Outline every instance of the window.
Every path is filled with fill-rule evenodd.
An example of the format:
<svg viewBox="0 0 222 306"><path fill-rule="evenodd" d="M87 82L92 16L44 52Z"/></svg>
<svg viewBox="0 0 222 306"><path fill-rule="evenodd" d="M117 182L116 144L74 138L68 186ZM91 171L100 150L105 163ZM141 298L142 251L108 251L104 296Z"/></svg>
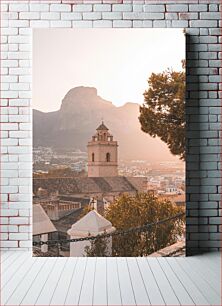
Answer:
<svg viewBox="0 0 222 306"><path fill-rule="evenodd" d="M110 153L106 153L106 161L109 162L110 162Z"/></svg>
<svg viewBox="0 0 222 306"><path fill-rule="evenodd" d="M96 161L95 160L95 155L96 154L92 153L92 162Z"/></svg>

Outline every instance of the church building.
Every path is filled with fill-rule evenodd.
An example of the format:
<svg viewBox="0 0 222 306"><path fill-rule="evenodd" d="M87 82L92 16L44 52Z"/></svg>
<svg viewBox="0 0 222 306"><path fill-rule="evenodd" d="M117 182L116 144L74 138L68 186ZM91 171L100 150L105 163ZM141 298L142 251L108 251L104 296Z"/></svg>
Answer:
<svg viewBox="0 0 222 306"><path fill-rule="evenodd" d="M103 121L96 130L96 135L92 136L92 140L88 142L88 177L114 177L118 176L118 146L117 141L114 140L112 135L110 134L109 130L105 125Z"/></svg>

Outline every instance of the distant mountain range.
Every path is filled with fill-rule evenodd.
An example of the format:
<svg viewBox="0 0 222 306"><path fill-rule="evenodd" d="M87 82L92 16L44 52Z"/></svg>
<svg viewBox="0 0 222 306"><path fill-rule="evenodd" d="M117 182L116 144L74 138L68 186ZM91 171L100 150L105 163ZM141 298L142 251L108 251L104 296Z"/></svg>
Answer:
<svg viewBox="0 0 222 306"><path fill-rule="evenodd" d="M49 146L61 149L80 149L86 152L86 146L88 142L103 118L104 122L119 144L119 152L120 158L131 159L146 159L151 161L166 160L170 160L174 159L170 153L166 145L158 139L154 139L147 134L143 133L140 128L140 124L138 119L139 115L139 104L129 102L122 106L118 107L98 96L96 88L90 87L85 87L81 86L69 90L62 101L61 108L57 111L45 113L37 110L33 110L33 128L34 146Z"/></svg>

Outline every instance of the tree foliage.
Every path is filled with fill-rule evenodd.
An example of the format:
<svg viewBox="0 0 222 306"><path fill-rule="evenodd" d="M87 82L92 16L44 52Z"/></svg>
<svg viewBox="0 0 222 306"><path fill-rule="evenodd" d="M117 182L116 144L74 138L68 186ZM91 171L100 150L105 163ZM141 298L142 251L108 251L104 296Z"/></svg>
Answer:
<svg viewBox="0 0 222 306"><path fill-rule="evenodd" d="M108 208L105 214L105 216L112 224L116 229L124 230L133 227L143 226L143 225L159 221L177 214L184 211L184 208L179 207L168 200L162 199L158 199L154 194L148 193L139 193L135 196L123 195L114 201ZM113 256L145 256L174 243L178 240L178 236L181 236L184 230L184 220L180 219L176 219L160 225L150 227L150 229L143 233L132 233L121 236L113 236Z"/></svg>
<svg viewBox="0 0 222 306"><path fill-rule="evenodd" d="M140 109L140 114L139 119L142 131L154 137L158 136L163 141L167 144L170 151L173 155L179 155L181 159L185 159L185 71L177 72L169 69L161 73L152 73L148 81L148 88L144 93L144 102ZM184 60L182 63L184 69Z"/></svg>
<svg viewBox="0 0 222 306"><path fill-rule="evenodd" d="M92 241L90 246L86 246L85 248L85 252L87 257L102 257L107 256L109 255L108 250L108 239L106 238L98 238L93 241Z"/></svg>
<svg viewBox="0 0 222 306"><path fill-rule="evenodd" d="M105 212L105 218L108 219L117 230L126 230L130 228L137 227L156 222L175 215L184 211L184 208L178 207L168 200L162 199L158 199L154 194L146 193L138 193L136 196L122 195L111 204L110 205ZM150 229L142 233L130 233L122 235L112 236L112 256L146 256L158 250L174 243L178 240L178 237L182 236L184 229L184 218L172 220L160 225L150 227ZM86 256L107 256L106 241L100 238L91 243L91 246L86 248Z"/></svg>

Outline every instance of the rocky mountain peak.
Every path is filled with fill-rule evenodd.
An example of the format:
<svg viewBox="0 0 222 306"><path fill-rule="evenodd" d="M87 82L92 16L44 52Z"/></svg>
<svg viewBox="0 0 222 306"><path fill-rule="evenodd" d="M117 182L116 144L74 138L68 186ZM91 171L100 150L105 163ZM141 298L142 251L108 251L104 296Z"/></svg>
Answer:
<svg viewBox="0 0 222 306"><path fill-rule="evenodd" d="M103 109L109 107L114 107L111 102L105 100L98 96L96 88L92 87L79 86L79 87L72 88L72 89L68 91L64 98L63 98L60 110L67 113L68 112L70 113L77 112L77 108L82 111L88 111L92 106L97 109Z"/></svg>

